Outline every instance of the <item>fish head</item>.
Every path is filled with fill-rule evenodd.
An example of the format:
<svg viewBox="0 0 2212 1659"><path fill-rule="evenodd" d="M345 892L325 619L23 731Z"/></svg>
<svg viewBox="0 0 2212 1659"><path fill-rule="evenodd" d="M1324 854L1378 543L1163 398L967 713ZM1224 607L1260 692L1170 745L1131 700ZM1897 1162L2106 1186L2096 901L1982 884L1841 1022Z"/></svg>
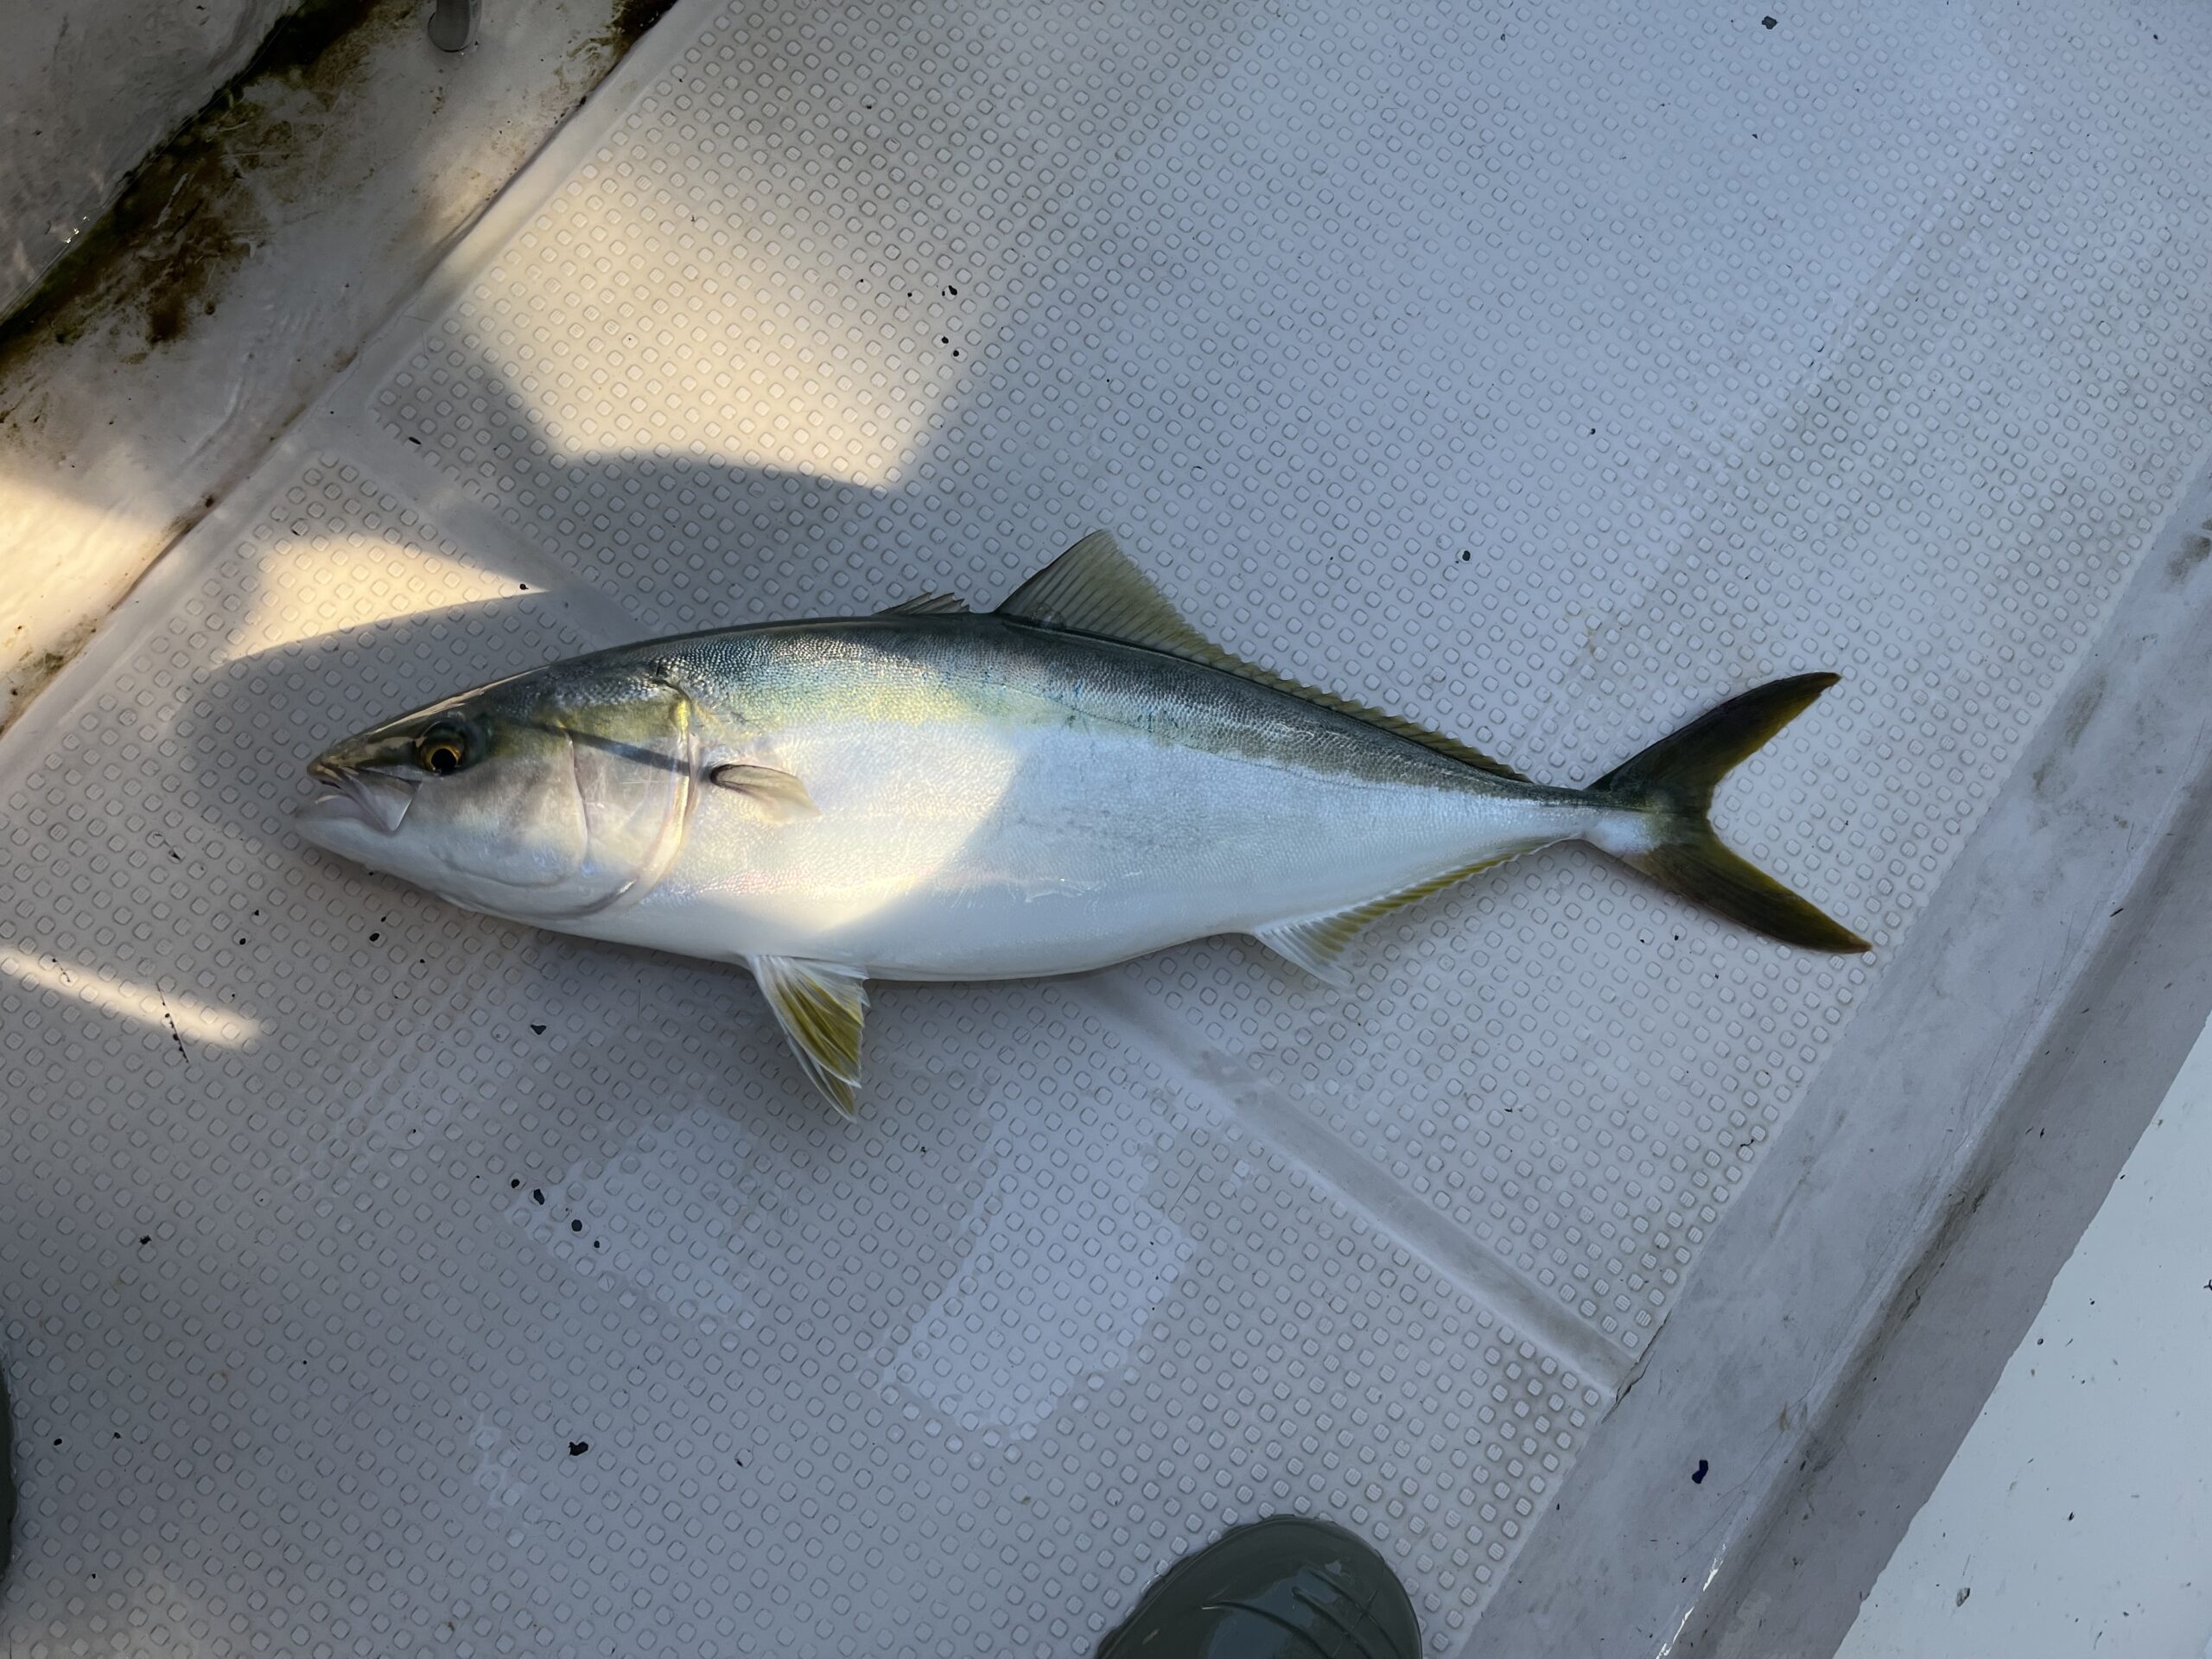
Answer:
<svg viewBox="0 0 2212 1659"><path fill-rule="evenodd" d="M314 758L306 770L324 791L294 810L302 837L327 851L416 884L460 906L519 920L556 924L635 900L661 878L678 849L697 785L698 744L690 698L649 670L580 661L527 673L438 702L350 736Z"/></svg>

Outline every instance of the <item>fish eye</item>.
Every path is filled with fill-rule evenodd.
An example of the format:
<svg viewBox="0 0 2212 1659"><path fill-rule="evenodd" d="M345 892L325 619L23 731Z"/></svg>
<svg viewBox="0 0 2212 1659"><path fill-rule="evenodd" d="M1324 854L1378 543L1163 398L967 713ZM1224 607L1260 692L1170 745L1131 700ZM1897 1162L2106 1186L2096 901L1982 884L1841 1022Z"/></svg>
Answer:
<svg viewBox="0 0 2212 1659"><path fill-rule="evenodd" d="M424 732L416 744L416 757L419 766L435 775L448 776L461 769L468 760L468 744L465 733L451 726L435 726Z"/></svg>

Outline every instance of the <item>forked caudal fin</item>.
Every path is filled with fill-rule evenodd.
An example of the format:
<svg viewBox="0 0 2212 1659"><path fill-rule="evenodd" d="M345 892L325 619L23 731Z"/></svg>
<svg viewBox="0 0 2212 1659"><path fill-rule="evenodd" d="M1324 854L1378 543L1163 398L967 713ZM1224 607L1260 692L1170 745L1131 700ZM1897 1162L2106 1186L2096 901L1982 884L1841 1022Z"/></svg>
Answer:
<svg viewBox="0 0 2212 1659"><path fill-rule="evenodd" d="M1870 944L1745 861L1722 843L1707 815L1719 781L1838 680L1834 674L1816 672L1772 682L1726 702L1645 750L1589 787L1589 795L1642 815L1649 837L1642 848L1606 849L1665 888L1755 931L1796 947L1838 953L1868 951Z"/></svg>

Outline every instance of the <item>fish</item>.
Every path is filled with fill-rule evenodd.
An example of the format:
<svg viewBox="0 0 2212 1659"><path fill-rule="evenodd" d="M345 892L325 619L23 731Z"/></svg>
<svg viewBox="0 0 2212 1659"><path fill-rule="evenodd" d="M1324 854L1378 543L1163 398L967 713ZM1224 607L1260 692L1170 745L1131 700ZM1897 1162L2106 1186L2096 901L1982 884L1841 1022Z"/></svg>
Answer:
<svg viewBox="0 0 2212 1659"><path fill-rule="evenodd" d="M1774 941L1831 955L1869 950L1867 942L1726 847L1709 818L1715 785L1838 679L1818 672L1772 681L1719 704L1583 788L1545 785L1446 734L1271 672L1215 645L1103 531L1084 537L987 613L930 594L871 615L753 624L645 641L555 662L448 697L343 740L307 766L321 791L296 809L298 833L313 845L476 912L569 934L746 967L814 1089L848 1117L857 1109L869 981L991 981L1078 974L1207 936L1243 933L1327 983L1345 984L1347 949L1370 924L1479 873L1560 842L1586 842L1669 891Z"/></svg>

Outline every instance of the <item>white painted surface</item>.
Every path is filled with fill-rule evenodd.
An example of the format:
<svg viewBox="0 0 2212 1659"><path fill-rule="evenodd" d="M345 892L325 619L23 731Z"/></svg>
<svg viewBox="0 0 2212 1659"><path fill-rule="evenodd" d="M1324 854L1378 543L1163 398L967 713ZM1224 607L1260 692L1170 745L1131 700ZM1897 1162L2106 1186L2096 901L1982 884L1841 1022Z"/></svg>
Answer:
<svg viewBox="0 0 2212 1659"><path fill-rule="evenodd" d="M0 314L12 306L110 202L131 168L249 60L273 22L289 10L289 0L72 0L65 5L10 0L0 11Z"/></svg>
<svg viewBox="0 0 2212 1659"><path fill-rule="evenodd" d="M2 1263L27 1457L24 1551L3 1616L63 1645L146 1621L179 1652L298 1649L293 1591L358 1580L365 1533L396 1556L378 1603L453 1653L566 1639L645 1652L824 1651L1079 1652L1166 1560L1236 1518L1296 1506L1344 1517L1402 1566L1437 1653L1614 1654L1489 1623L1491 1588L1531 1558L1588 1549L1553 1505L1597 1420L1728 1210L1797 1204L1765 1240L1842 1268L1794 1298L1724 1282L1764 1353L1833 1332L1973 1137L1974 1088L1925 1103L1858 1077L1859 1157L1780 1163L1765 1152L1868 980L1788 963L1567 855L1517 868L1384 931L1356 1003L1216 946L1052 987L897 988L871 1031L890 1109L828 1124L744 993L694 967L531 939L300 856L276 815L318 737L442 684L638 632L953 588L982 598L1093 524L1131 525L1228 639L1293 671L1485 735L1547 776L1589 777L1708 695L1782 667L1849 662L1830 743L1785 737L1726 803L1730 823L1884 925L1885 1049L2014 1043L2048 986L1923 971L1985 810L2212 433L2201 301L2202 156L2120 16L1955 18L1904 6L1800 32L1712 10L1606 33L1569 8L1491 28L1447 9L855 16L687 4L648 76L566 131L368 358L158 572L0 751L24 962L0 997L37 1109L5 1125L25 1251ZM1666 1500L1712 1539L1768 1478L1760 1436L1803 1395L1736 1376L1730 1427L1674 1473ZM143 1017L175 985L234 998L283 1039L212 1053ZM246 1531L306 1494L322 1505L280 1564ZM1841 60L1867 71L1850 109L1793 88ZM2040 856L2082 774L2061 763L2037 807ZM1873 1202L1809 1230L1803 1211L1871 1185ZM2038 910L2053 984L2077 944ZM1662 1399L1681 1345L1643 1370L1637 1401ZM1821 248L1840 262L1830 296L1796 267ZM2155 687L2112 681L2133 717Z"/></svg>
<svg viewBox="0 0 2212 1659"><path fill-rule="evenodd" d="M1972 1429L1866 1601L1839 1659L1897 1659L1935 1654L2056 1659L2097 1654L2138 1659L2196 1659L2212 1650L2212 1429L2207 1424L2208 1381L2212 1373L2212 1027L2207 1028Z"/></svg>
<svg viewBox="0 0 2212 1659"><path fill-rule="evenodd" d="M44 321L24 347L0 347L0 728L13 720L168 543L233 486L614 60L616 0L537 0L490 8L476 47L449 55L429 43L423 9L386 3L308 71L252 80L201 138L213 149L163 217L110 265L71 278L72 305ZM79 229L110 200L123 175L249 60L283 4L227 10L245 42L194 56L171 33L183 25L143 0L33 10L0 0L0 314L60 247L40 226ZM104 69L71 55L88 27L114 53ZM151 326L164 294L181 302L167 327ZM139 49L150 41L175 60L161 70ZM66 113L70 137L59 149L49 143Z"/></svg>

